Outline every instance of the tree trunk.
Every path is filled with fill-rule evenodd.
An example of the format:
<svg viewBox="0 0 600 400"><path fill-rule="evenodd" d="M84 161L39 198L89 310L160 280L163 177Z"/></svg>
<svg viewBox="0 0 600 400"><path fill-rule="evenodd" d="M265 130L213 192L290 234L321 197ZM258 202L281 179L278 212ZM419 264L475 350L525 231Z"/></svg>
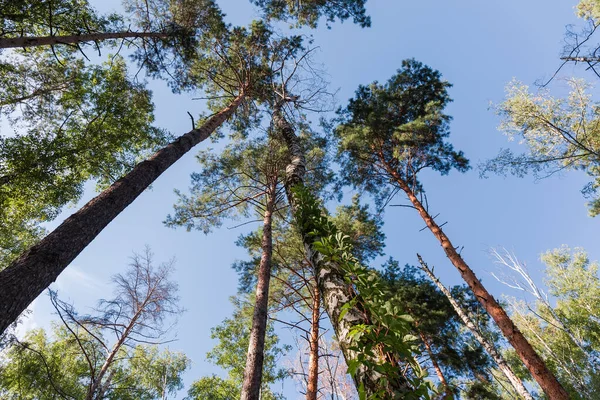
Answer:
<svg viewBox="0 0 600 400"><path fill-rule="evenodd" d="M232 115L245 96L244 90L231 104L207 120L202 127L193 130L181 136L146 160L136 165L133 170L113 184L68 218L53 231L0 272L0 333L5 331L43 290L56 280L60 274L69 264L98 234L166 170L193 147L205 139Z"/></svg>
<svg viewBox="0 0 600 400"><path fill-rule="evenodd" d="M440 382L444 389L445 394L441 399L452 399L453 395L452 391L435 356L433 352L430 344L428 339L424 333L417 329L418 333L425 347L437 376L440 380Z"/></svg>
<svg viewBox="0 0 600 400"><path fill-rule="evenodd" d="M105 398L105 394L108 389L113 378L115 373L115 369L111 370L107 378L103 384L98 388L96 396L95 396L97 400L104 400Z"/></svg>
<svg viewBox="0 0 600 400"><path fill-rule="evenodd" d="M392 175L399 186L405 193L426 224L429 229L438 240L452 264L458 269L462 277L488 313L494 320L502 333L513 347L527 368L550 400L569 400L568 394L527 340L515 325L502 307L485 288L469 266L465 262L449 239L427 211L408 185L394 169L388 167L388 172Z"/></svg>
<svg viewBox="0 0 600 400"><path fill-rule="evenodd" d="M453 297L451 293L439 280L433 273L422 259L420 255L418 257L422 269L436 285L441 292L446 296L455 311L460 318L476 339L484 348L496 363L501 371L507 378L519 396L527 400L533 400L533 398L502 356L496 349L495 345L483 336L473 321L468 314Z"/></svg>
<svg viewBox="0 0 600 400"><path fill-rule="evenodd" d="M111 39L130 38L148 38L152 37L159 38L167 38L169 34L161 32L110 32L106 33L96 33L76 35L60 36L34 37L27 37L25 36L13 38L0 38L0 48L22 48L43 46L65 44L73 44L94 41L102 41Z"/></svg>
<svg viewBox="0 0 600 400"><path fill-rule="evenodd" d="M356 325L369 323L367 315L356 307L349 308L341 318L343 306L357 297L352 287L346 283L343 272L338 265L330 261L324 261L322 257L313 247L313 243L318 240L312 233L316 227L309 221L298 226L305 248L307 258L313 266L319 289L323 298L324 307L332 324L343 355L346 361L357 359L358 353L351 348L350 330ZM306 170L304 152L291 124L284 118L280 103L274 107L273 120L273 127L275 131L286 143L290 156L290 162L286 169L286 179L285 186L293 217L298 219L298 211L300 206L293 192L294 188L304 187L304 177ZM383 388L391 397L395 394L406 392L410 389L404 380L399 375L397 379L390 379L375 371L366 367L364 363L360 363L353 378L357 388L363 385L367 398ZM376 364L380 363L380 359L365 354L366 358Z"/></svg>
<svg viewBox="0 0 600 400"><path fill-rule="evenodd" d="M308 370L308 380L307 385L306 400L317 400L318 386L319 362L319 340L320 318L320 292L317 284L313 289L313 297L312 314L310 338L309 342L310 350Z"/></svg>
<svg viewBox="0 0 600 400"><path fill-rule="evenodd" d="M274 209L276 185L269 189L267 196L268 197L263 221L262 254L259 266L257 282L255 306L253 316L243 384L240 399L243 400L259 400L261 388L264 356L264 349L268 314L269 284L271 275L272 255L272 214Z"/></svg>
<svg viewBox="0 0 600 400"><path fill-rule="evenodd" d="M85 400L102 400L102 395L106 388L109 382L108 378L105 384L102 383L104 376L114 361L115 358L121 348L129 336L135 326L140 314L143 310L144 304L142 304L128 324L120 337L111 350L96 377L92 377L93 381L87 396ZM112 377L109 373L109 379L112 379Z"/></svg>

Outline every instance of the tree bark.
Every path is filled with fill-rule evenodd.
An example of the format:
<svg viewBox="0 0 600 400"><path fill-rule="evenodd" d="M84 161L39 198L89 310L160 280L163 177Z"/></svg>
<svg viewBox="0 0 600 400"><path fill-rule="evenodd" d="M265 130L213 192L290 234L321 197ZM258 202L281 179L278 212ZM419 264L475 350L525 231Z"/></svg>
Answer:
<svg viewBox="0 0 600 400"><path fill-rule="evenodd" d="M343 306L353 300L357 295L351 286L346 283L343 272L338 265L330 261L325 261L321 255L313 247L313 243L318 240L312 233L315 229L308 220L306 224L300 224L299 228L305 248L307 258L313 266L319 289L323 298L324 307L332 324L343 355L346 361L357 359L358 353L350 347L352 342L349 334L353 326L360 324L369 324L368 316L356 307L351 307L341 318ZM296 219L300 205L293 192L294 188L303 187L306 168L303 149L291 125L285 118L281 109L281 102L274 107L273 120L273 129L286 143L290 156L290 162L286 169L286 176L285 187L292 214ZM401 376L396 379L390 379L380 373L368 368L361 363L358 367L353 378L357 389L362 385L368 398L383 388L389 396L411 390ZM380 363L376 356L370 360L375 363Z"/></svg>
<svg viewBox="0 0 600 400"><path fill-rule="evenodd" d="M269 286L271 274L272 258L272 214L274 209L276 185L268 190L267 198L268 197L263 221L262 252L258 273L257 282L255 306L253 316L243 382L240 399L243 400L259 400L261 388L264 356L265 339L267 326L269 291Z"/></svg>
<svg viewBox="0 0 600 400"><path fill-rule="evenodd" d="M310 349L308 371L308 380L307 385L306 400L317 400L319 367L319 340L320 318L320 292L317 284L313 289L313 294L312 315L310 336L309 345Z"/></svg>
<svg viewBox="0 0 600 400"><path fill-rule="evenodd" d="M502 307L485 288L472 270L465 262L449 239L427 211L406 182L397 171L388 167L388 171L402 190L403 190L430 230L440 243L450 261L459 271L462 277L488 313L496 323L502 333L513 347L527 368L550 400L569 400L568 394L531 345L515 325Z"/></svg>
<svg viewBox="0 0 600 400"><path fill-rule="evenodd" d="M133 170L110 186L72 215L37 244L33 246L5 269L0 272L0 333L5 331L43 290L56 280L60 274L69 264L99 233L165 171L193 147L205 139L231 116L245 97L244 90L231 104L207 120L202 127L193 130L181 136L146 160L136 165Z"/></svg>
<svg viewBox="0 0 600 400"><path fill-rule="evenodd" d="M499 351L497 351L495 345L483 336L469 315L454 298L451 293L438 279L423 260L419 254L418 257L422 269L436 285L441 292L446 296L456 313L477 340L484 348L492 358L518 394L518 395L527 400L533 400L533 398L527 390L520 379L517 377Z"/></svg>
<svg viewBox="0 0 600 400"><path fill-rule="evenodd" d="M425 347L437 376L440 380L440 382L444 389L445 394L441 399L452 399L453 395L452 391L435 356L433 352L430 344L428 339L424 333L417 329L418 333Z"/></svg>
<svg viewBox="0 0 600 400"><path fill-rule="evenodd" d="M144 302L127 325L121 336L112 348L96 377L92 377L92 382L86 400L102 400L102 396L109 382L108 380L104 385L102 381L106 373L114 361L114 359L134 328L141 312L145 306ZM109 379L113 378L109 373Z"/></svg>
<svg viewBox="0 0 600 400"><path fill-rule="evenodd" d="M130 38L166 38L170 34L162 32L108 32L106 33L94 33L77 35L57 36L35 37L29 37L25 36L13 38L0 38L0 48L22 48L43 46L65 44L73 44L94 41L102 41L111 39Z"/></svg>

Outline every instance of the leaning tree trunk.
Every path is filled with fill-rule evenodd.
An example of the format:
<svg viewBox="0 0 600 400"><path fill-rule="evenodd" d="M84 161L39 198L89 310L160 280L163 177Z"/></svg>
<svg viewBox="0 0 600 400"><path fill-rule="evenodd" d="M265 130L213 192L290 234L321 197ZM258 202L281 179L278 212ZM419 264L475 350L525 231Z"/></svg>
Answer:
<svg viewBox="0 0 600 400"><path fill-rule="evenodd" d="M350 285L344 280L344 273L336 263L324 260L317 250L313 249L313 243L320 239L312 234L317 228L312 221L299 221L299 228L305 248L307 258L313 266L319 289L323 298L324 307L333 326L335 334L346 362L358 359L358 352L352 348L351 329L358 324L369 324L368 316L356 307L350 307L342 314L343 306L353 301L358 296ZM286 169L286 176L285 187L292 214L297 219L301 206L293 189L304 187L304 177L306 170L304 152L291 124L286 120L281 109L281 102L274 107L273 120L273 127L276 134L280 135L287 146L290 156L290 162ZM356 387L364 387L367 398L379 391L383 390L390 395L406 392L410 389L406 383L398 373L398 379L391 379L361 363L358 367L353 377ZM379 356L371 356L364 354L366 359L375 364L379 364L381 360Z"/></svg>
<svg viewBox="0 0 600 400"><path fill-rule="evenodd" d="M68 218L53 231L0 272L0 334L28 307L31 302L49 286L81 251L115 218L166 170L193 147L205 139L231 116L245 97L244 90L231 104L207 120L202 126L183 135L156 153L148 159L137 164L132 171L117 181Z"/></svg>
<svg viewBox="0 0 600 400"><path fill-rule="evenodd" d="M465 262L449 239L427 211L404 179L395 170L389 167L388 171L399 186L406 194L414 207L419 213L429 229L440 243L448 258L459 271L462 277L471 289L475 296L496 323L502 333L513 347L527 368L550 400L566 400L570 398L565 390L524 336L519 330L502 307L485 288L472 270Z"/></svg>
<svg viewBox="0 0 600 400"><path fill-rule="evenodd" d="M527 400L534 400L521 381L512 370L506 361L497 349L493 343L483 336L469 315L454 298L451 293L438 279L429 268L420 255L417 255L421 266L420 267L436 285L442 293L446 296L456 313L473 335L478 342L482 345L498 366L501 371L506 377L519 396Z"/></svg>
<svg viewBox="0 0 600 400"><path fill-rule="evenodd" d="M417 328L418 333L430 358L432 365L441 384L444 389L444 394L441 399L453 399L453 394L448 382L443 372L431 347L429 340L426 335Z"/></svg>
<svg viewBox="0 0 600 400"><path fill-rule="evenodd" d="M13 38L0 38L0 48L23 48L53 45L68 44L74 44L95 41L102 41L111 39L130 38L166 38L170 34L162 32L110 32L106 33L94 33L77 35L59 36L33 37L24 36Z"/></svg>
<svg viewBox="0 0 600 400"><path fill-rule="evenodd" d="M262 254L259 266L257 282L255 306L253 315L243 383L240 400L259 400L261 388L264 356L265 339L267 327L269 292L269 284L271 275L272 257L272 218L275 202L276 192L276 184L269 189L263 223L262 246Z"/></svg>
<svg viewBox="0 0 600 400"><path fill-rule="evenodd" d="M310 355L309 353L308 373L306 397L306 400L317 400L318 386L319 360L319 340L320 318L320 292L317 284L314 285L312 296L313 296L311 328L310 334L309 345Z"/></svg>

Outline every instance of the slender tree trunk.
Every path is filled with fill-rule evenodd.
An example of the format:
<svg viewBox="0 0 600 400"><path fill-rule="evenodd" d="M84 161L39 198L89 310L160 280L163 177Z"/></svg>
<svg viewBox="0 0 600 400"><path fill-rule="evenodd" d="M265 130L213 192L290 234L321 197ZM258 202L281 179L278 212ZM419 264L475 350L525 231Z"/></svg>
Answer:
<svg viewBox="0 0 600 400"><path fill-rule="evenodd" d="M193 147L205 139L232 115L245 96L244 91L227 107L207 120L202 127L193 130L181 136L146 160L136 165L133 170L110 186L72 215L37 244L33 246L5 269L0 272L0 334L8 328L39 294L52 283L77 255L115 218L166 170Z"/></svg>
<svg viewBox="0 0 600 400"><path fill-rule="evenodd" d="M87 396L85 400L102 400L101 394L105 391L105 384L102 383L104 376L114 361L115 358L121 348L129 336L136 323L145 304L142 304L128 324L122 334L109 353L96 377L93 377L93 381ZM112 378L109 374L109 379L113 379Z"/></svg>
<svg viewBox="0 0 600 400"><path fill-rule="evenodd" d="M319 367L319 340L320 318L320 292L317 284L314 285L313 292L313 297L312 314L310 338L309 342L310 350L308 370L308 379L306 396L306 400L317 400Z"/></svg>
<svg viewBox="0 0 600 400"><path fill-rule="evenodd" d="M275 199L275 185L269 191L263 223L262 248L262 254L259 266L257 281L256 297L248 350L244 375L244 379L240 399L243 400L259 400L261 388L264 356L265 339L267 327L269 292L269 284L271 275L272 257L272 214L274 209Z"/></svg>
<svg viewBox="0 0 600 400"><path fill-rule="evenodd" d="M550 400L569 400L568 394L531 345L519 330L502 307L485 288L472 270L462 258L446 235L423 206L409 186L394 169L388 167L388 172L392 175L399 186L405 193L430 230L440 243L448 258L459 271L465 281L488 313L494 320L502 333L513 347L527 368Z"/></svg>
<svg viewBox="0 0 600 400"><path fill-rule="evenodd" d="M423 260L419 254L418 258L422 269L436 285L441 292L446 296L455 311L460 318L476 339L484 348L492 358L518 394L518 395L527 400L533 400L533 398L527 390L520 379L516 375L492 342L491 342L482 335L476 325L468 314L453 297L451 293L438 279Z"/></svg>
<svg viewBox="0 0 600 400"><path fill-rule="evenodd" d="M417 329L418 333L424 345L429 356L434 369L444 389L445 394L441 399L453 399L453 394L451 389L436 358L436 357L432 350L429 340L424 333Z"/></svg>
<svg viewBox="0 0 600 400"><path fill-rule="evenodd" d="M351 348L351 341L350 332L353 326L360 324L369 323L367 315L356 307L351 307L342 315L343 306L358 297L351 286L346 283L343 272L338 265L330 261L326 262L318 252L313 249L313 243L317 240L312 233L316 227L312 226L309 220L304 224L300 224L299 228L306 251L306 256L313 266L319 289L323 298L324 307L332 324L343 355L346 361L357 359L358 353ZM284 118L280 103L274 107L273 120L273 127L275 131L286 143L290 156L290 162L286 169L286 179L285 186L292 213L297 219L300 205L293 192L293 188L304 187L304 177L306 170L304 152L291 124ZM361 362L353 378L357 388L363 386L368 397L383 388L390 396L411 390L400 375L395 379L388 379L380 373L368 368ZM376 363L381 362L376 356L369 361Z"/></svg>
<svg viewBox="0 0 600 400"><path fill-rule="evenodd" d="M0 48L22 48L43 46L65 44L73 44L94 41L102 41L111 39L130 38L167 38L169 34L161 32L109 32L107 33L94 33L77 35L59 36L35 37L27 37L25 36L13 38L0 38Z"/></svg>
<svg viewBox="0 0 600 400"><path fill-rule="evenodd" d="M111 370L107 378L103 384L98 388L97 393L95 397L98 400L104 400L105 396L105 394L114 376L115 372L114 368L113 370Z"/></svg>

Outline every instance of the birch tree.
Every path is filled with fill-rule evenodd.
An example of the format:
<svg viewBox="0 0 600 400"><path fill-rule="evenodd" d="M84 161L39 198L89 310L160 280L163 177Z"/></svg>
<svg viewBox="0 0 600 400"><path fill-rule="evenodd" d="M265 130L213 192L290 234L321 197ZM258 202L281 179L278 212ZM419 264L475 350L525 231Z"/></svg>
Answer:
<svg viewBox="0 0 600 400"><path fill-rule="evenodd" d="M504 175L508 172L520 177L530 172L538 179L546 177L562 171L581 170L590 176L591 182L582 189L583 195L591 200L588 204L590 216L596 216L600 211L600 198L598 192L600 184L600 108L592 99L590 92L591 86L580 79L570 79L569 84L571 91L567 98L553 97L547 88L533 92L525 85L516 81L511 82L507 88L507 98L497 108L497 112L503 118L499 128L511 141L516 140L526 148L524 153L516 154L508 149L503 149L497 157L482 164L481 169L483 177L490 172Z"/></svg>
<svg viewBox="0 0 600 400"><path fill-rule="evenodd" d="M533 297L534 303L513 298L508 299L513 318L518 326L535 347L548 361L549 366L564 383L571 398L580 399L594 398L600 391L598 376L600 353L600 342L598 334L600 326L597 316L600 311L600 305L598 301L600 290L600 281L597 262L591 262L586 252L580 248L572 249L565 246L543 253L541 259L545 266L545 286L537 284L531 276L526 264L522 262L511 252L493 250L494 257L502 269L502 274L496 276L508 286Z"/></svg>

